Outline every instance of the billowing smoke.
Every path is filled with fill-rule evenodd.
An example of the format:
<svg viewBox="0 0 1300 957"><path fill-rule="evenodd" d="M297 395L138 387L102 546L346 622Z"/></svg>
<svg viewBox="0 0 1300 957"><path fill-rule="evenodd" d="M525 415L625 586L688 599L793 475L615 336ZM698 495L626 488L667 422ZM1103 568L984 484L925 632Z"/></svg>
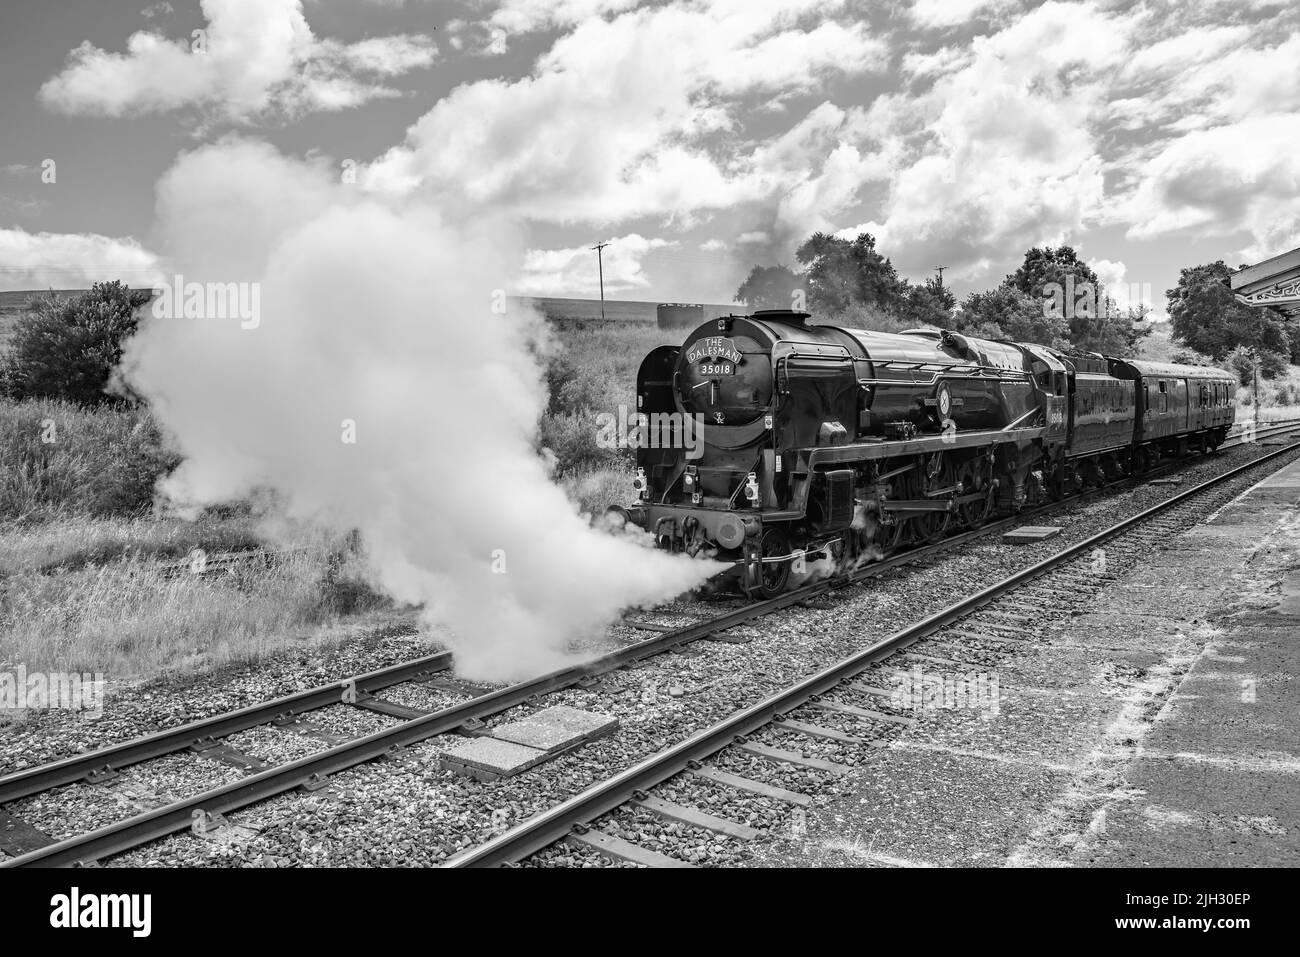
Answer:
<svg viewBox="0 0 1300 957"><path fill-rule="evenodd" d="M498 311L524 245L518 229L488 214L454 223L420 202L388 203L343 183L327 166L286 158L262 143L228 140L182 156L159 184L155 243L184 283L250 284L240 303L257 303L258 316L148 317L127 351L122 370L131 386L147 397L185 458L161 491L174 502L190 505L230 501L266 486L277 491L290 516L361 531L378 583L399 600L424 603L429 620L451 628L458 672L476 679L513 679L537 673L565 662L567 641L597 632L624 607L661 600L700 584L718 566L670 556L592 529L555 484L532 446L538 419L547 399L534 349L546 336L541 320L527 313Z"/></svg>

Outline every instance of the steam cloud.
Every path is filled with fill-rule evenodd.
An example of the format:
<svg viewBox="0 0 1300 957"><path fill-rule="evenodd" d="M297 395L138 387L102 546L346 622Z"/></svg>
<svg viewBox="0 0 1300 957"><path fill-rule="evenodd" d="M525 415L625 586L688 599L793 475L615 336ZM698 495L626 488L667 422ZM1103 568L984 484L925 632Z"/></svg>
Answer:
<svg viewBox="0 0 1300 957"><path fill-rule="evenodd" d="M278 490L290 516L361 531L379 584L399 600L425 603L428 619L451 628L458 673L480 680L510 680L563 664L568 640L599 631L626 606L660 601L702 583L718 566L671 556L592 529L550 477L532 442L546 396L543 377L529 346L545 337L543 321L512 306L508 316L492 312L494 292L508 286L524 245L516 227L489 215L451 222L437 209L407 200L399 207L339 182L335 169L284 157L263 143L230 139L181 156L158 185L156 242L186 282L260 282L261 319L255 330L230 319L146 319L123 360L123 375L150 403L183 452L185 462L160 490L174 502L191 505L235 500L259 486ZM355 422L355 444L344 443L344 420ZM494 553L505 561L505 574L493 572Z"/></svg>

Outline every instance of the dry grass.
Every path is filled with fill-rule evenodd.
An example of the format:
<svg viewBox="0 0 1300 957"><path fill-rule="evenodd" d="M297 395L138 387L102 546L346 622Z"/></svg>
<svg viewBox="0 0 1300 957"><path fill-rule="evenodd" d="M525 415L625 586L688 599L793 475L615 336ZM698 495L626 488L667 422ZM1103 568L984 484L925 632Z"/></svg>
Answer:
<svg viewBox="0 0 1300 957"><path fill-rule="evenodd" d="M257 547L263 544L254 519L248 515L224 516L207 515L195 521L137 516L115 517L83 517L65 516L41 523L0 521L0 577L32 572L49 572L135 557L145 561L184 557L199 548L209 555Z"/></svg>
<svg viewBox="0 0 1300 957"><path fill-rule="evenodd" d="M158 513L154 506L154 484L177 460L164 446L146 411L109 408L87 409L55 401L0 401L0 664L24 664L31 669L100 671L117 676L139 676L251 658L336 629L388 605L366 585L361 559L341 536L309 528L277 526L270 540L248 502L210 511L191 521ZM226 577L168 576L161 562L186 556L198 548L211 555L263 546L287 550L270 567L249 565Z"/></svg>
<svg viewBox="0 0 1300 957"><path fill-rule="evenodd" d="M1259 384L1259 398L1258 419L1261 424L1300 419L1300 367L1289 366L1284 374L1270 380L1260 379ZM1236 396L1238 421L1254 420L1256 414L1254 393L1250 386L1238 388Z"/></svg>
<svg viewBox="0 0 1300 957"><path fill-rule="evenodd" d="M198 547L211 554L259 546L267 541L251 508L239 506L190 521L159 515L152 507L152 484L174 460L164 449L146 413L110 409L84 410L63 403L0 402L0 668L21 663L33 670L102 672L114 678L140 677L250 660L308 641L330 640L360 626L406 617L368 587L363 558L340 537L304 528L276 530L273 547L295 547L268 567L253 563L221 576L167 575L159 561L182 557ZM565 368L555 378L564 383L542 428L559 456L560 481L584 512L595 515L630 498L631 454L595 447L595 414L635 406L635 376L641 359L656 345L680 342L683 332L641 323L592 326L574 323L557 328ZM58 440L41 441L51 420Z"/></svg>
<svg viewBox="0 0 1300 957"><path fill-rule="evenodd" d="M179 462L176 456L165 449L151 417L146 411L110 408L83 409L71 403L49 400L17 401L0 399L0 518L39 522L70 516L106 516L143 512L151 506L156 479Z"/></svg>
<svg viewBox="0 0 1300 957"><path fill-rule="evenodd" d="M169 578L157 562L132 555L98 565L45 573L29 571L0 580L0 663L22 663L32 670L99 671L116 678L156 674L257 658L282 648L327 634L348 618L389 606L367 588L361 557L315 550L286 553L268 568L253 564L213 578L185 573Z"/></svg>
<svg viewBox="0 0 1300 957"><path fill-rule="evenodd" d="M631 449L607 449L596 445L598 413L618 414L620 404L633 415L636 407L636 375L643 357L658 345L680 344L687 330L662 330L651 324L625 323L583 327L580 323L561 325L556 329L561 351L552 364L552 405L541 421L540 444L554 452L557 462L556 473L562 487L585 514L600 516L610 504L626 504L630 500L634 455Z"/></svg>

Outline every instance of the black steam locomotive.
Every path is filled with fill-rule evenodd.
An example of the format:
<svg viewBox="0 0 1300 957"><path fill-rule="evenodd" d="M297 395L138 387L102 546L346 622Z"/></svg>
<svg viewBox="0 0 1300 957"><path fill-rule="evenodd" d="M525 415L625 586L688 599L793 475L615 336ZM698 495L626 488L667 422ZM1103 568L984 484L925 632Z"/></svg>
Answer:
<svg viewBox="0 0 1300 957"><path fill-rule="evenodd" d="M773 310L710 320L693 331L682 345L655 348L640 365L636 392L643 437L637 450L636 503L613 511L653 534L661 548L733 561L738 584L750 594L772 596L783 591L814 562L844 567L913 544L932 542L956 530L1085 488L1149 470L1164 458L1218 448L1233 422L1235 379L1219 370L1088 355L1067 355L1041 345L972 338L948 331L915 330L896 335L807 324L807 313Z"/></svg>

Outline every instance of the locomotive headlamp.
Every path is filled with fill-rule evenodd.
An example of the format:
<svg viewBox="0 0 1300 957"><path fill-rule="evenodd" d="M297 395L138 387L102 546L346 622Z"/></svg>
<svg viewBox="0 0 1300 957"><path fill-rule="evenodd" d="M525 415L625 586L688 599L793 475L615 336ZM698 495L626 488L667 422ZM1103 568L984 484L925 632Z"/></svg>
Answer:
<svg viewBox="0 0 1300 957"><path fill-rule="evenodd" d="M649 489L647 477L644 468L638 468L633 483L633 488L640 500L648 500Z"/></svg>
<svg viewBox="0 0 1300 957"><path fill-rule="evenodd" d="M756 473L749 472L746 481L745 492L746 498L753 504L757 504L759 500L759 487Z"/></svg>
<svg viewBox="0 0 1300 957"><path fill-rule="evenodd" d="M691 493L692 504L700 504L702 500L702 494L699 488L698 479L698 470L696 466L687 466L683 478L683 486L685 490Z"/></svg>

